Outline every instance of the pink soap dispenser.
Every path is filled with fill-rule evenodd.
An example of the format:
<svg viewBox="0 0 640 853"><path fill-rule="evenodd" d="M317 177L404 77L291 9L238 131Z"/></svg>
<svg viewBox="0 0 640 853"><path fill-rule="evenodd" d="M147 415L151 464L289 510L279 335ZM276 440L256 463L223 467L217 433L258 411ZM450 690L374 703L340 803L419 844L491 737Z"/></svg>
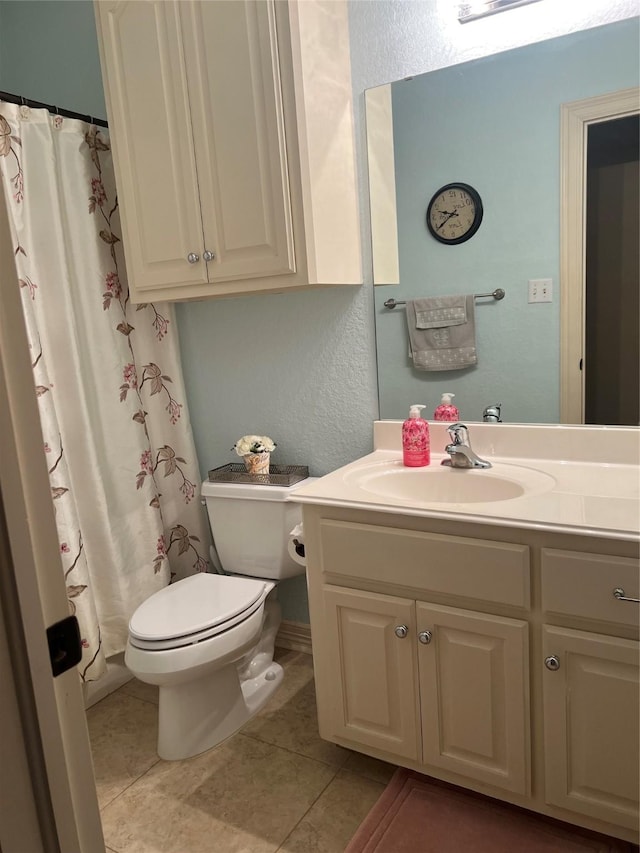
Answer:
<svg viewBox="0 0 640 853"><path fill-rule="evenodd" d="M447 392L444 392L440 403L435 410L434 415L434 420L439 421L454 422L459 420L459 412L457 407L451 402L455 394Z"/></svg>
<svg viewBox="0 0 640 853"><path fill-rule="evenodd" d="M403 464L408 467L422 467L430 464L430 446L429 425L420 415L421 410L426 407L422 405L411 405L409 417L402 425Z"/></svg>

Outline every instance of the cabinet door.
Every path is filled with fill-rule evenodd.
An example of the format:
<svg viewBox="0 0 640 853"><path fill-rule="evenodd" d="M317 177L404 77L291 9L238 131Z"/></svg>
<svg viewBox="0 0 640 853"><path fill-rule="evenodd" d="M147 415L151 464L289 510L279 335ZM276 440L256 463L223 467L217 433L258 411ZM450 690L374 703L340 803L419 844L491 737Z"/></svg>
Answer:
<svg viewBox="0 0 640 853"><path fill-rule="evenodd" d="M528 625L523 621L429 604L417 603L417 624L419 632L430 631L430 642L419 642L420 699L423 736L423 763L464 775L509 791L525 794L529 792L530 774L528 647Z"/></svg>
<svg viewBox="0 0 640 853"><path fill-rule="evenodd" d="M632 829L638 829L639 770L639 647L637 642L596 634L546 626L543 631L545 659L554 655L558 662L549 661L543 670L546 801L551 804Z"/></svg>
<svg viewBox="0 0 640 853"><path fill-rule="evenodd" d="M182 25L206 248L216 255L208 267L210 281L269 276L296 272L282 95L274 1L270 0L236 0L232 2L185 2L179 3Z"/></svg>
<svg viewBox="0 0 640 853"><path fill-rule="evenodd" d="M95 5L114 159L129 283L134 301L143 301L146 290L165 287L179 282L195 285L207 282L206 263L202 260L203 239L193 138L178 12L179 4L155 0L131 3L120 0L102 0ZM196 263L188 263L190 252L200 257Z"/></svg>
<svg viewBox="0 0 640 853"><path fill-rule="evenodd" d="M325 591L327 655L329 666L335 674L330 686L328 729L336 736L387 751L397 756L417 760L419 755L419 743L415 659L416 651L414 603L405 599L326 586ZM406 636L398 637L396 629L406 627Z"/></svg>

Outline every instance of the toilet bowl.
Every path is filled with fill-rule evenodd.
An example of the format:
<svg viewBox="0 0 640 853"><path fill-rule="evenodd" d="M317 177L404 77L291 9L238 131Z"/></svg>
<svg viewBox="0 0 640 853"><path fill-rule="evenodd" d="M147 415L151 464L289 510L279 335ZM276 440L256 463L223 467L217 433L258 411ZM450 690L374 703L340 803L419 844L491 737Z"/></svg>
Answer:
<svg viewBox="0 0 640 853"><path fill-rule="evenodd" d="M304 572L304 565L291 558L289 543L294 527L299 533L300 507L288 498L307 479L291 487L242 485L204 482L202 489L216 548L227 574L198 573L157 592L139 606L131 618L124 663L139 680L159 686L158 755L166 760L185 759L211 748L237 731L264 705L283 680L282 666L273 661L275 639L280 623L280 606L275 596L277 580Z"/></svg>

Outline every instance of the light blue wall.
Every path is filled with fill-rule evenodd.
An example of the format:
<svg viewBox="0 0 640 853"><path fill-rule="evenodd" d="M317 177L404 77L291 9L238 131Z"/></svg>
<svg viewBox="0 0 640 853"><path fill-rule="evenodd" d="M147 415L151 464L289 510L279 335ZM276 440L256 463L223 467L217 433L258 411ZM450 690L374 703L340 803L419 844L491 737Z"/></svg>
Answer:
<svg viewBox="0 0 640 853"><path fill-rule="evenodd" d="M545 3L522 7L516 20L529 22L523 34L508 34L500 14L470 29L454 22L450 37L444 34L451 14L451 0L351 0L349 7L365 275L365 286L203 302L179 306L178 314L189 403L202 473L233 458L230 449L236 438L247 431L266 432L279 443L274 461L308 463L313 474L322 474L370 450L373 420L377 413L377 395L369 238L363 90L381 83L544 37L549 24L535 9ZM88 0L0 0L0 88L90 114L105 114L92 7ZM307 621L305 580L299 578L281 586L285 618ZM635 0L609 0L606 15L628 17L636 12ZM570 24L556 23L560 31L594 25L573 8Z"/></svg>
<svg viewBox="0 0 640 853"><path fill-rule="evenodd" d="M104 119L106 115L95 29L93 4L87 0L0 0L0 90Z"/></svg>
<svg viewBox="0 0 640 853"><path fill-rule="evenodd" d="M576 33L394 83L392 89L401 287L376 287L376 313L381 417L404 417L408 402L425 403L432 413L442 391L453 391L463 419L478 420L486 404L501 401L506 421L555 422L559 420L560 225L559 208L560 104L638 85L638 19ZM476 314L478 365L461 371L427 372L413 369L408 358L405 311L384 309L382 302L391 296L398 299L447 294L492 292L498 286L507 292L504 301L478 300ZM480 229L468 242L444 247L428 233L424 218L428 202L438 188L454 179L469 183L481 193L485 213ZM553 303L528 305L528 279L552 278Z"/></svg>

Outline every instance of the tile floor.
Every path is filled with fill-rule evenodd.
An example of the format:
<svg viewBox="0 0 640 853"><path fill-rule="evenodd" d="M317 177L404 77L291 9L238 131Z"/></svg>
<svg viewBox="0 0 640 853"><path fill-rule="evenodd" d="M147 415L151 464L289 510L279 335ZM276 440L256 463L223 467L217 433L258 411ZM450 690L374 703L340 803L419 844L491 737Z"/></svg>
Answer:
<svg viewBox="0 0 640 853"><path fill-rule="evenodd" d="M156 754L157 714L157 690L134 679L89 709L87 713L107 853L321 853L342 853L354 832L386 786L396 768L321 740L317 730L312 662L310 655L278 649L276 657L285 668L285 682L259 715L225 743L195 758L174 762L162 761Z"/></svg>

